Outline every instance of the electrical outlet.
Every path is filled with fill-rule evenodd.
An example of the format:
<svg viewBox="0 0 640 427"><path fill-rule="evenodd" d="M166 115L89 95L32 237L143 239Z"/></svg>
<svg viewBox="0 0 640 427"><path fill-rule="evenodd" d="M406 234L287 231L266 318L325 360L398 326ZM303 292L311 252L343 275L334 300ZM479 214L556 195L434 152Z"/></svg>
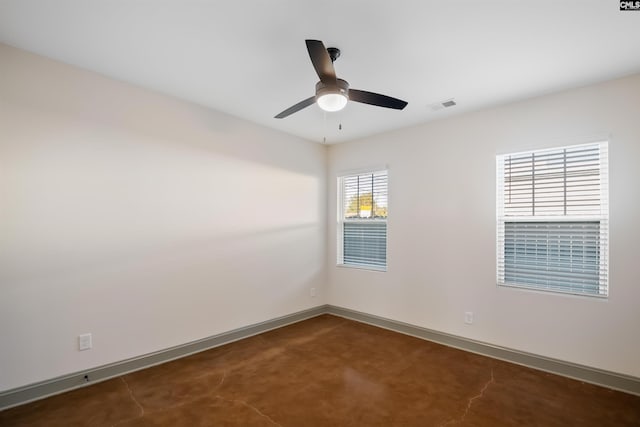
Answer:
<svg viewBox="0 0 640 427"><path fill-rule="evenodd" d="M92 334L90 333L86 333L88 334L83 334L79 335L78 339L79 347L79 351L81 351L88 350L92 348Z"/></svg>
<svg viewBox="0 0 640 427"><path fill-rule="evenodd" d="M316 295L316 288L311 288L310 291L310 295L311 297L315 297Z"/></svg>
<svg viewBox="0 0 640 427"><path fill-rule="evenodd" d="M473 324L473 312L465 312L464 317L464 323L467 324Z"/></svg>

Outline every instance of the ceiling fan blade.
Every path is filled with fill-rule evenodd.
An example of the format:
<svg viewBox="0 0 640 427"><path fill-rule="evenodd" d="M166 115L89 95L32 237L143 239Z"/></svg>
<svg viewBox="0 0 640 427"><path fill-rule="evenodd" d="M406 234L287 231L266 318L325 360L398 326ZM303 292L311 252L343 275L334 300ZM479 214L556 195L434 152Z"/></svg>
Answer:
<svg viewBox="0 0 640 427"><path fill-rule="evenodd" d="M353 101L377 106L400 110L404 109L408 102L395 98L371 92L353 89L349 89L349 99Z"/></svg>
<svg viewBox="0 0 640 427"><path fill-rule="evenodd" d="M275 118L281 119L286 117L311 105L315 102L315 96L306 99L294 105L275 116Z"/></svg>
<svg viewBox="0 0 640 427"><path fill-rule="evenodd" d="M326 84L336 84L336 76L334 67L330 56L322 41L316 40L305 40L308 52L312 63L321 81Z"/></svg>

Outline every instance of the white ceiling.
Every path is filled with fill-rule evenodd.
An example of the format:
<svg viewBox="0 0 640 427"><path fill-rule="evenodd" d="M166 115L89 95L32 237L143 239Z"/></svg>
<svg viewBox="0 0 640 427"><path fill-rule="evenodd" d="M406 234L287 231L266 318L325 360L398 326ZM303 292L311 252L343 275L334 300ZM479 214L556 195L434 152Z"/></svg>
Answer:
<svg viewBox="0 0 640 427"><path fill-rule="evenodd" d="M339 142L507 102L640 72L640 12L622 12L618 0L420 0L416 1L342 0L73 0L1 0L0 5L0 41L33 52L187 100L314 141ZM340 47L342 55L335 64L338 77L348 80L351 87L402 98L410 103L402 112L351 102L342 112L325 114L315 105L279 121L272 116L314 93L317 78L303 42L307 38L323 40L326 46ZM429 105L455 97L457 107L434 112Z"/></svg>

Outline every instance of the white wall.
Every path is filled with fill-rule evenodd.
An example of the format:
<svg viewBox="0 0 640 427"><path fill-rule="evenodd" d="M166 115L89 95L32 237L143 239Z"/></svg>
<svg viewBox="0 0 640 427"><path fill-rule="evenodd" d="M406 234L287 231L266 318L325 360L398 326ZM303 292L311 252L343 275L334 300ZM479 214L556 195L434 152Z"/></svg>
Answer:
<svg viewBox="0 0 640 427"><path fill-rule="evenodd" d="M326 147L260 127L213 111L5 46L0 44L0 280L0 391L155 351L326 303L324 297L326 254ZM77 334L93 333L94 349L82 352L77 351ZM308 296L311 286L319 289L315 299Z"/></svg>
<svg viewBox="0 0 640 427"><path fill-rule="evenodd" d="M331 147L329 151L328 244L329 303L501 346L640 377L640 197L640 74L630 77L469 114ZM606 300L544 293L497 287L495 279L495 154L594 141L604 137L610 140L610 297ZM335 267L336 177L340 172L383 165L389 169L388 271L384 273ZM475 323L470 326L463 323L465 310L475 312Z"/></svg>

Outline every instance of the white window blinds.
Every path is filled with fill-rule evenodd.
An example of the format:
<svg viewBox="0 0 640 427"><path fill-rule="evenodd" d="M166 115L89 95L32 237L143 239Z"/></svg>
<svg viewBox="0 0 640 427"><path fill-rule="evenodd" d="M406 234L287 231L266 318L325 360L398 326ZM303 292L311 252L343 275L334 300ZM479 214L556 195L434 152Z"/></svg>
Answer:
<svg viewBox="0 0 640 427"><path fill-rule="evenodd" d="M388 189L387 170L343 176L338 181L340 194L338 220L338 264L385 270L386 264L387 221L388 211Z"/></svg>
<svg viewBox="0 0 640 427"><path fill-rule="evenodd" d="M608 295L608 165L607 142L497 156L497 280L499 285L518 286L584 295L604 296Z"/></svg>

